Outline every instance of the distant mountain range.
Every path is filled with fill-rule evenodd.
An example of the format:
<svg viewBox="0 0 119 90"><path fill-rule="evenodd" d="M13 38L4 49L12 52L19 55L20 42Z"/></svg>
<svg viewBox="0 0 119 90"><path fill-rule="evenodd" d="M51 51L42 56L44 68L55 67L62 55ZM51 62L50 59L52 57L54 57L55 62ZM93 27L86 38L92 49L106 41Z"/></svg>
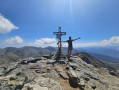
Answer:
<svg viewBox="0 0 119 90"><path fill-rule="evenodd" d="M115 49L113 49L102 47L87 47L83 48L76 48L76 50L78 50L80 52L86 52L90 54L96 58L100 60L101 60L109 62L119 62L119 51Z"/></svg>
<svg viewBox="0 0 119 90"><path fill-rule="evenodd" d="M92 48L89 47L87 48L77 48L73 49L72 54L75 54L81 52L86 52L98 59L103 61L110 62L119 62L119 54L118 56L119 51L112 49L104 48L90 47ZM47 48L43 48L53 53L55 53L57 51L57 47L45 47ZM65 47L62 48L64 54L67 54L67 48Z"/></svg>
<svg viewBox="0 0 119 90"><path fill-rule="evenodd" d="M82 52L94 53L99 54L100 54L113 57L118 58L119 58L119 50L116 49L111 47L110 48L106 47L86 47L84 48L75 48L78 50Z"/></svg>
<svg viewBox="0 0 119 90"><path fill-rule="evenodd" d="M91 55L100 60L108 62L119 62L119 58L114 57L102 54L92 53L88 53Z"/></svg>
<svg viewBox="0 0 119 90"><path fill-rule="evenodd" d="M27 46L19 48L12 47L9 47L0 49L0 64L7 63L13 61L18 61L20 59L30 57L39 57L45 55L52 55L57 51L57 47L47 47L43 48L39 47ZM86 52L98 59L103 61L112 62L119 62L119 58L110 56L111 55L107 55L103 54L105 53L108 51L108 53L113 53L110 51L106 50L105 49L103 53L102 51L102 54L100 54L102 50L98 49L92 49L94 48L90 49L92 48L88 49L90 48L86 49L87 48L83 49L85 48L80 48L76 49L73 49L72 54L75 54L81 52ZM64 54L67 54L67 48L65 47L62 48ZM115 54L117 55L118 53L116 52ZM113 52L114 54L114 51Z"/></svg>
<svg viewBox="0 0 119 90"><path fill-rule="evenodd" d="M18 61L18 59L29 57L39 57L43 55L49 55L53 54L49 51L40 47L24 46L26 47L17 48L13 47L9 47L1 49L0 50L0 64L1 64L13 61Z"/></svg>

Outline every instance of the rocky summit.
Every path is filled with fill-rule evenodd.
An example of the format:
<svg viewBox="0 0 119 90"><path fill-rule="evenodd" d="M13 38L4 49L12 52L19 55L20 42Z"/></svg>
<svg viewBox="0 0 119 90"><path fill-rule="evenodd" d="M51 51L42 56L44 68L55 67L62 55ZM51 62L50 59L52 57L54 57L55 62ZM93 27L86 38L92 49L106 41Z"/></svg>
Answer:
<svg viewBox="0 0 119 90"><path fill-rule="evenodd" d="M8 64L4 64L0 66L0 90L119 90L119 79L118 70L116 70L109 66L103 62L99 60L98 60L86 53L78 53L80 54L72 55L70 58L66 56L63 56L60 60L56 60L52 57L50 56L46 56L34 58L32 57L19 60L16 62L12 62Z"/></svg>

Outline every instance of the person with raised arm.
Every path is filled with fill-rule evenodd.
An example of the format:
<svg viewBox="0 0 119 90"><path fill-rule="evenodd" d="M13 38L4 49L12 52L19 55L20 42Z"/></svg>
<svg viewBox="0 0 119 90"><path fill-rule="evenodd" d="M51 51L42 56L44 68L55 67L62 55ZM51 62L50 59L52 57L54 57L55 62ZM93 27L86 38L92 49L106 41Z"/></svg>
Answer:
<svg viewBox="0 0 119 90"><path fill-rule="evenodd" d="M74 41L80 39L80 37L76 39L71 39L71 35L69 38L69 40L65 41L60 41L63 42L68 42L68 55L71 55L73 48L72 41Z"/></svg>

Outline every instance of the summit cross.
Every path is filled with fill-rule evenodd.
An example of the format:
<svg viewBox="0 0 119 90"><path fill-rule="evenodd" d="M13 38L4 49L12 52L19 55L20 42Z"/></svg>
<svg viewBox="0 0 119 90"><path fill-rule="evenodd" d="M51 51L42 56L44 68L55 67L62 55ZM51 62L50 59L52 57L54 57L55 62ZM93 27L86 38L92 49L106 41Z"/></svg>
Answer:
<svg viewBox="0 0 119 90"><path fill-rule="evenodd" d="M55 34L57 39L58 37L58 46L60 50L62 48L61 37L61 36L66 35L66 32L61 32L61 27L59 27L58 30L58 32L53 32L54 36ZM59 43L60 43L60 44L59 45Z"/></svg>

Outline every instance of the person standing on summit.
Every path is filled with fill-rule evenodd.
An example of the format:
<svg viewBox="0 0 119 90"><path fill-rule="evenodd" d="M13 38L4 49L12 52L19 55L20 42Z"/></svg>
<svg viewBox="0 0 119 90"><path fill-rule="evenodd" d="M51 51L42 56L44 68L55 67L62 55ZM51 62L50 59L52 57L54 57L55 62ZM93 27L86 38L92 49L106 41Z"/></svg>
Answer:
<svg viewBox="0 0 119 90"><path fill-rule="evenodd" d="M76 39L71 39L71 35L69 38L69 40L65 41L60 41L63 42L68 42L68 55L71 55L73 47L72 42L73 41L80 39L80 37Z"/></svg>

